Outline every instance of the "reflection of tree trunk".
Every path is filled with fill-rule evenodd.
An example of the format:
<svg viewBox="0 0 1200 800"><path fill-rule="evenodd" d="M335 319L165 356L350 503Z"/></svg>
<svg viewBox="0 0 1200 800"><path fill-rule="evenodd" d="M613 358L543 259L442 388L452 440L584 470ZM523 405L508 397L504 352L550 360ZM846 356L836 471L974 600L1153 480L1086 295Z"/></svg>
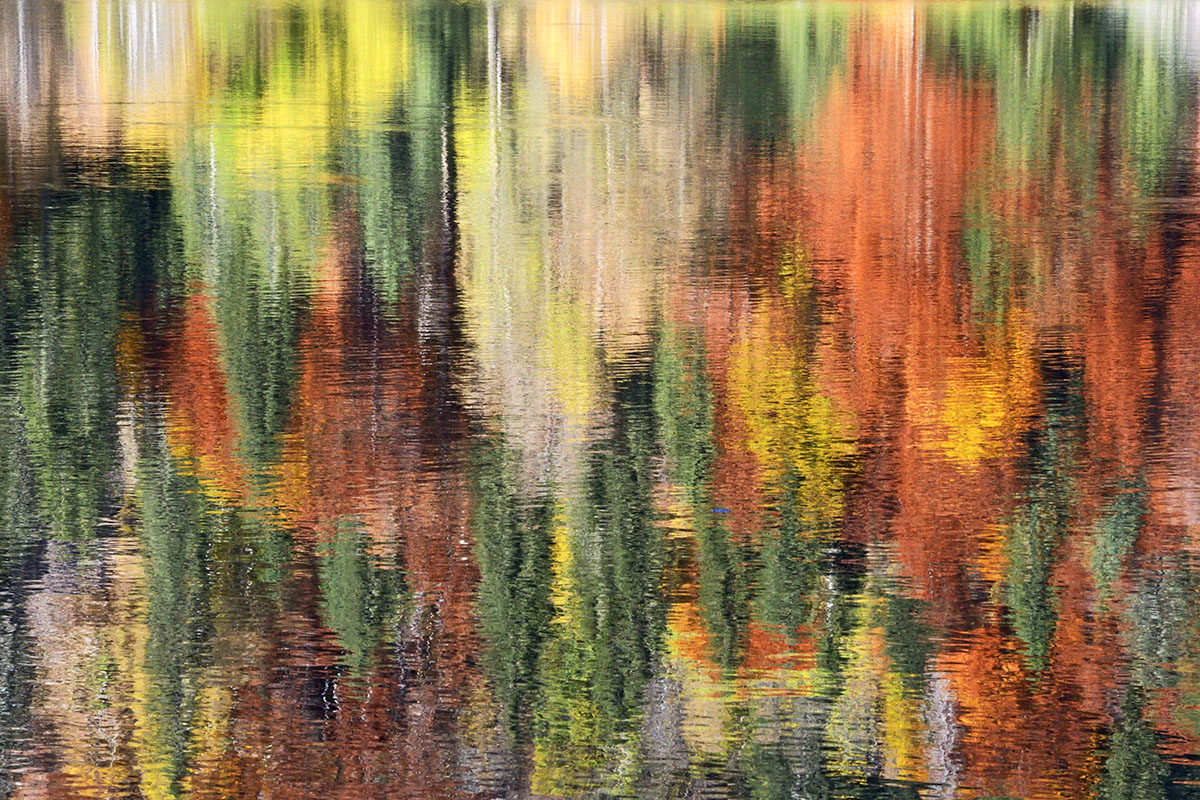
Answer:
<svg viewBox="0 0 1200 800"><path fill-rule="evenodd" d="M454 42L448 42L443 58L443 116L440 132L441 181L440 190L440 209L429 257L422 260L417 269L417 320L421 359L429 373L428 394L424 401L426 442L442 447L450 441L459 405L453 381L461 337L461 307L455 272L459 245L457 159L455 143L456 128L454 90L458 61ZM454 21L450 21L451 36L455 28Z"/></svg>
<svg viewBox="0 0 1200 800"><path fill-rule="evenodd" d="M662 797L679 796L678 788L687 784L689 763L687 744L683 735L685 716L682 700L683 687L679 679L668 674L650 680L645 696L642 741L642 752L646 766L639 794L648 797Z"/></svg>
<svg viewBox="0 0 1200 800"><path fill-rule="evenodd" d="M938 788L934 796L947 798L955 796L958 786L959 771L955 758L959 734L954 694L949 680L944 674L936 673L930 676L924 700L924 712L926 728L926 743L925 756L929 771L929 783Z"/></svg>

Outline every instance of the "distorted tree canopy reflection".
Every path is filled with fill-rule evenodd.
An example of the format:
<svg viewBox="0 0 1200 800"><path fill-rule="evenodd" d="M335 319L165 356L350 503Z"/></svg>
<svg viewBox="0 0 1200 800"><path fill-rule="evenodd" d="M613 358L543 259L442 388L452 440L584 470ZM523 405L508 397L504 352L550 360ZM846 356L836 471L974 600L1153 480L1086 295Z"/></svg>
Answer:
<svg viewBox="0 0 1200 800"><path fill-rule="evenodd" d="M13 798L982 797L1142 799L1196 797L1200 776L1200 153L1200 17L1193 5L615 3L598 0L439 3L365 0L13 0L0 10L0 796Z"/></svg>

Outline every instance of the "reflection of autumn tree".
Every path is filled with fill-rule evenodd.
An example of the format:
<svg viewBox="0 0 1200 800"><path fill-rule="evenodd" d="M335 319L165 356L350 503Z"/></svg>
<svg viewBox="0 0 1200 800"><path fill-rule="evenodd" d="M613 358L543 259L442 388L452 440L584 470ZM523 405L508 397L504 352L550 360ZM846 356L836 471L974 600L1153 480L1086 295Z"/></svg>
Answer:
<svg viewBox="0 0 1200 800"><path fill-rule="evenodd" d="M19 733L27 751L29 731L36 730L67 744L62 767L51 780L61 786L74 781L85 794L137 781L125 764L97 770L104 746L129 747L128 725L119 719L131 691L123 665L125 610L112 612L122 621L111 624L92 616L92 601L103 603L121 594L94 571L106 569L110 550L106 538L128 497L130 453L121 440L121 371L137 367L125 361L139 354L124 347L138 325L130 319L174 252L177 237L163 192L135 191L44 193L37 212L22 218L14 228L0 276L0 354L5 362L0 378L0 405L4 410L0 431L0 570L6 587L4 640L5 683L14 704L5 702L3 762L25 762L31 754L18 754L9 734ZM32 597L27 582L46 569L81 573L80 598L72 598L69 582ZM84 697L29 695L29 682L43 683L53 675L88 687ZM66 539L80 541L80 548L58 548L45 542ZM46 545L52 548L45 562L40 555Z"/></svg>
<svg viewBox="0 0 1200 800"><path fill-rule="evenodd" d="M797 149L802 169L791 172L779 156L759 165L762 186L749 189L750 226L764 246L798 237L824 304L844 313L816 322L823 345L810 354L822 385L853 408L864 468L847 501L847 530L858 536L893 538L913 595L934 600L927 613L944 626L971 625L978 592L1005 601L1016 640L986 613L968 640L1008 653L1002 660L970 662L979 670L1009 669L1022 651L1044 671L1035 688L1026 662L1021 681L1008 687L974 671L970 679L990 688L977 696L958 681L959 655L947 654L951 690L963 695L963 780L1039 793L1099 780L1098 767L1072 777L1052 766L1062 759L1087 759L1107 717L1096 687L1115 680L1117 656L1112 616L1093 621L1090 581L1119 582L1144 531L1136 478L1146 426L1148 316L1160 270L1154 244L1124 259L1098 245L1137 237L1137 217L1122 216L1131 193L1155 184L1114 178L1101 146L1116 130L1147 137L1191 102L1178 82L1148 78L1166 73L1150 39L1120 38L1111 53L1090 50L1100 33L1079 40L1056 35L1074 21L1050 13L1028 29L965 9L937 9L922 20L929 54L947 45L968 73L1020 50L1030 66L960 90L948 88L935 71L917 71L911 49L871 35L887 28L880 18L848 40L856 80L829 89L818 125L828 122L828 133ZM1029 754L1019 762L987 765L982 751L1002 735L987 717L988 697L1048 721L1064 704L1081 710L1053 736L1038 738L1038 724L1011 734ZM845 691L881 698L883 683L863 678L865 641L854 640ZM1070 380L1051 369L1060 324L1070 331L1082 320L1090 326L1081 340L1070 333L1059 347L1082 354ZM797 262L776 245L775 255L750 261L775 269L785 285ZM994 529L1014 496L1026 497L1000 546ZM1104 88L1128 79L1146 92L1135 101ZM984 230L973 226L975 206L1004 220ZM1053 113L1059 96L1086 97L1063 117ZM1062 392L1070 396L1073 421L1064 428L1059 420ZM930 120L938 119L938 158L929 159ZM1095 263L1105 280L1086 283L1080 264ZM991 184L977 176L1007 175L997 160L1016 176ZM913 81L904 96L891 90L897 80ZM1113 209L1088 219L1078 211L1109 207ZM1141 114L1142 131L1120 127ZM1052 306L1046 285L1063 287ZM959 268L961 251L967 252L970 276ZM770 408L774 420L795 402ZM1124 105L1108 114L1103 105L1112 99ZM882 725L868 710L861 725ZM1148 162L1130 165L1134 175L1143 174ZM1070 535L1082 522L1087 538ZM1112 22L1089 17L1098 29Z"/></svg>
<svg viewBox="0 0 1200 800"><path fill-rule="evenodd" d="M142 782L149 796L177 796L190 766L188 754L202 669L208 659L212 633L212 613L209 598L212 569L207 557L215 543L214 509L208 507L194 477L182 473L173 461L161 435L152 434L142 446L143 458L139 467L138 482L147 599L145 614L146 638L144 645L145 716L141 723Z"/></svg>
<svg viewBox="0 0 1200 800"><path fill-rule="evenodd" d="M602 438L589 455L583 494L575 508L568 507L554 534L552 600L556 611L540 663L544 697L537 714L532 790L558 793L601 780L617 787L634 777L627 759L636 752L643 695L656 665L663 624L659 595L664 557L661 531L653 522L650 505L651 463L655 440L650 373L639 371L615 378L614 396L616 401L610 434Z"/></svg>
<svg viewBox="0 0 1200 800"><path fill-rule="evenodd" d="M487 670L499 703L503 705L509 726L520 740L526 738L541 679L538 665L554 611L550 598L552 540L556 517L552 503L543 497L519 495L512 455L499 443L488 442L481 450L474 471L474 495L472 529L480 571L478 606L481 634L488 643Z"/></svg>
<svg viewBox="0 0 1200 800"><path fill-rule="evenodd" d="M844 645L847 659L838 681L838 691L825 731L833 774L855 786L869 787L881 780L921 782L927 779L926 746L922 716L924 712L926 659L930 651L925 628L918 619L919 606L895 592L883 553L867 551L867 571Z"/></svg>
<svg viewBox="0 0 1200 800"><path fill-rule="evenodd" d="M156 191L82 192L61 197L19 235L29 237L0 277L7 308L22 308L23 314L4 314L6 365L2 394L9 409L4 429L5 569L17 570L6 577L15 591L33 565L22 553L35 554L46 537L94 541L81 549L56 549L52 561L63 574L85 573L79 599L62 596L67 584L40 595L20 626L33 625L5 641L28 651L12 653L11 690L19 698L32 654L40 652L38 674L45 681L54 673L89 690L86 697L47 697L26 703L27 723L65 745L61 762L46 780L89 797L120 787L169 784L181 773L188 729L173 715L189 705L178 672L192 670L192 656L175 657L176 644L204 630L202 623L190 629L175 611L194 597L184 577L196 571L195 551L175 553L161 538L189 534L187 523L166 533L156 527L155 511L138 500L137 447L131 439L133 405L120 397L132 387L142 388L143 357L135 315L179 249L166 194ZM154 566L144 570L138 564L138 546L132 556L99 536L111 530L121 504L144 518ZM131 586L143 581L161 595L160 616L147 620ZM129 759L148 739L158 742L142 751L143 774L135 772ZM114 604L110 616L97 613L98 605ZM26 608L20 592L13 597L14 608ZM203 636L185 640L193 647L203 647ZM91 654L74 652L76 645L91 649ZM59 626L78 626L78 636Z"/></svg>
<svg viewBox="0 0 1200 800"><path fill-rule="evenodd" d="M1007 537L1008 571L1005 583L1005 598L1014 632L1024 644L1029 668L1035 672L1045 669L1059 610L1059 602L1052 584L1052 575L1074 511L1077 438L1082 411L1078 389L1077 371L1067 365L1060 374L1047 382L1054 392L1044 400L1047 408L1043 425L1031 434L1029 481L1026 496L1016 509Z"/></svg>
<svg viewBox="0 0 1200 800"><path fill-rule="evenodd" d="M590 432L601 428L611 399L605 370L650 348L661 288L692 248L691 234L724 205L720 176L727 163L703 123L713 105L713 50L720 35L722 8L700 5L679 16L673 9L546 2L523 17L502 6L488 19L487 74L503 76L461 94L462 109L475 123L459 127L462 246L460 269L468 341L480 367L473 391L487 414L500 417L508 446L519 452L523 479L530 480L548 468L576 483L582 474ZM649 208L671 211L647 216ZM523 89L514 92L509 77Z"/></svg>
<svg viewBox="0 0 1200 800"><path fill-rule="evenodd" d="M846 480L851 473L851 425L845 413L818 386L819 353L815 344L817 311L807 264L783 254L780 300L762 300L754 310L743 340L731 351L726 400L746 431L746 441L725 443L753 454L763 497L777 512L763 517L764 525L756 543L762 568L755 575L760 588L756 600L758 612L767 623L781 626L791 636L814 621L820 604L816 600L822 575L830 570L829 552L839 539Z"/></svg>
<svg viewBox="0 0 1200 800"><path fill-rule="evenodd" d="M301 602L294 623L280 625L270 651L287 654L311 637L324 640L323 625L334 634L314 663L298 667L311 673L309 690L275 686L267 676L232 709L235 729L264 747L299 746L317 725L329 745L294 761L311 765L302 786L314 795L332 789L322 776L367 787L384 775L395 776L392 791L406 796L452 796L456 789L444 776L455 757L454 718L469 699L474 669L469 656L478 646L473 628L472 593L475 577L465 525L467 491L462 479L440 467L455 460L456 410L437 352L424 353L415 321L428 310L413 306L413 293L405 292L400 316L375 304L369 275L363 269L354 206L348 204L327 254L307 321L298 338L296 397L282 444L277 484L267 484L264 495L295 528L299 554L290 568L298 584L289 592L289 603ZM296 785L284 760L266 765L248 756L239 762L261 782L279 788ZM400 694L368 692L366 686L404 687ZM310 591L320 597L318 608L302 600ZM375 753L378 761L357 763L363 751ZM320 710L315 718L306 715L316 702ZM411 598L400 604L401 589ZM392 705L406 710L397 717Z"/></svg>
<svg viewBox="0 0 1200 800"><path fill-rule="evenodd" d="M1041 499L1020 511L1011 533L1019 534L1008 593L1016 631L1050 672L1030 704L1051 706L1066 696L1077 708L1106 708L1107 702L1095 688L1121 674L1117 648L1130 646L1114 629L1146 632L1128 638L1143 643L1159 628L1141 576L1145 554L1160 547L1159 568L1172 577L1155 583L1162 602L1170 603L1170 584L1180 576L1167 543L1176 536L1146 501L1147 435L1154 425L1155 387L1173 385L1160 371L1158 352L1172 352L1157 331L1156 319L1171 316L1187 298L1177 281L1189 272L1185 253L1165 231L1146 227L1147 217L1135 208L1142 195L1163 191L1162 179L1178 156L1167 145L1194 99L1170 64L1170 55L1137 24L1122 30L1107 52L1071 46L1053 34L1071 21L1050 16L1032 32L1038 47L1027 50L1026 84L1004 86L1009 130L1070 130L1059 145L1021 157L1011 147L999 162L1014 176L1007 191L992 190L970 235L968 253L978 295L1001 286L1002 300L1025 297L1041 325L1060 325L1069 332L1065 347L1083 354L1072 393L1080 393L1074 463L1059 485L1070 485L1076 512L1068 512L1045 487L1046 470L1034 467L1028 492ZM1056 120L1038 119L1052 103L1021 102L1046 90L1083 98ZM1083 751L1086 731L1062 735L1060 747ZM1079 83L1048 82L1035 77L1061 64L1065 82L1085 75ZM1047 392L1047 431L1051 432L1060 378ZM1126 149L1110 162L1097 155L1104 140ZM1114 84L1139 89L1112 93L1105 88ZM1143 685L1149 678L1135 670L1134 680ZM1028 170L1028 162L1046 165L1039 171ZM1131 723L1115 714L1118 729ZM1128 652L1139 662L1137 643ZM1044 444L1055 437L1038 433Z"/></svg>
<svg viewBox="0 0 1200 800"><path fill-rule="evenodd" d="M1132 687L1128 690L1108 745L1108 753L1104 765L1103 777L1097 789L1097 797L1103 800L1116 800L1120 798L1145 798L1149 800L1167 797L1164 782L1167 771L1157 750L1156 738L1142 719L1142 699L1140 689Z"/></svg>
<svg viewBox="0 0 1200 800"><path fill-rule="evenodd" d="M78 449L98 466L58 471L60 480L113 477L116 441L114 339L127 267L148 288L169 299L148 347L121 356L150 362L136 386L165 391L165 408L136 439L149 454L138 474L137 524L146 548L130 581L146 585L144 604L112 634L123 652L110 676L106 709L133 708L136 733L127 735L113 767L149 795L217 796L295 786L295 763L336 780L368 749L380 752L380 769L362 773L362 785L374 785L379 775L400 775L395 792L452 794L443 779L459 745L427 707L461 705L472 650L471 563L461 558L464 487L448 490L447 475L423 472L432 453L444 456L453 442L453 392L446 392L447 365L420 351L412 322L396 324L397 314L445 327L453 319L407 306L412 264L390 267L373 251L367 276L353 202L331 203L324 186L308 180L316 155L295 171L273 131L309 97L314 77L285 67L290 49L270 53L249 49L266 62L252 71L271 76L265 88L225 86L213 108L230 115L179 147L173 197L183 229L183 258L154 263L155 252L180 241L165 203L129 203L129 219L92 218L82 236L55 232L54 246L85 248L64 261L72 269L98 269L93 279L60 283L83 291L70 312L93 330L90 340L62 326L62 345L100 373L75 384L85 413L78 434L111 426L106 445ZM365 164L396 158L405 181L360 192L398 192L392 203L428 211L406 227L415 238L396 259L442 261L436 292L446 292L446 253L434 239L448 226L421 197L438 190L446 152L439 119L416 122L416 148L439 165L411 175L404 144L367 137ZM280 685L278 660L307 650L313 663L291 665L343 699L319 755L301 751L313 732L313 684ZM59 727L68 776L87 792L119 780L111 775L83 782L91 733L69 720ZM362 693L362 680L413 687L404 724L393 719L395 693ZM397 554L423 599L396 619ZM449 92L444 59L435 52L420 91ZM286 34L302 40L331 21L314 6ZM365 418L380 424L385 447L341 435L366 430ZM336 208L347 209L327 258L321 252L329 220ZM386 310L370 300L388 279L393 285ZM412 655L379 662L383 641ZM95 499L77 517L85 521L107 513ZM247 102L256 107L249 125L233 123ZM338 39L346 32L338 23L316 38ZM273 747L283 754L274 766L262 758ZM313 779L311 791L328 792L332 785ZM268 26L284 21L267 14L255 23ZM330 143L293 142L316 152ZM346 392L365 373L361 394ZM49 416L69 420L58 403ZM288 756L289 736L302 748ZM43 718L70 717L58 708ZM28 471L14 460L14 478ZM420 93L401 102L424 103ZM380 63L398 63L385 51Z"/></svg>
<svg viewBox="0 0 1200 800"><path fill-rule="evenodd" d="M12 259L1 276L6 307L19 311L4 315L6 368L2 380L6 413L5 482L11 503L26 488L36 499L36 505L14 507L4 524L15 523L30 513L56 537L86 539L94 536L102 519L111 518L118 500L114 477L117 467L117 332L124 312L133 309L136 280L156 274L171 251L171 229L163 224L167 210L161 195L133 192L107 196L92 193L53 202L47 196L39 217L17 231Z"/></svg>
<svg viewBox="0 0 1200 800"><path fill-rule="evenodd" d="M132 764L138 741L135 709L138 705L137 679L146 676L138 667L137 644L146 637L133 590L140 578L137 560L113 547L83 549L77 543L49 542L45 562L48 580L27 598L25 623L40 689L28 710L31 728L56 745L56 761L44 765L31 759L38 782L23 781L14 796L99 798L138 790L142 775Z"/></svg>
<svg viewBox="0 0 1200 800"><path fill-rule="evenodd" d="M210 497L232 502L247 495L247 465L238 453L238 434L225 374L221 362L216 327L204 295L197 294L187 298L163 326L163 344L162 387L168 397L164 414L170 435L169 444L173 452L185 462Z"/></svg>
<svg viewBox="0 0 1200 800"><path fill-rule="evenodd" d="M322 600L322 620L333 631L351 669L360 675L371 665L378 647L387 629L395 624L396 607L402 595L402 579L398 571L387 564L380 564L368 548L368 543L359 524L353 519L341 521L336 525L332 538L319 553L321 559L319 570Z"/></svg>
<svg viewBox="0 0 1200 800"><path fill-rule="evenodd" d="M256 465L257 481L229 489L271 528L286 526L292 545L281 570L265 576L280 582L277 615L250 626L219 631L217 647L237 643L234 659L213 667L211 690L202 692L198 714L225 732L205 744L192 782L200 796L221 796L233 785L248 793L258 785L311 797L344 785L370 786L388 775L397 796L453 796L455 787L442 777L455 757L454 716L469 698L473 668L468 656L476 647L471 606L474 572L464 525L466 488L453 473L435 471L453 447L456 428L452 392L435 385L445 372L435 359L424 359L411 305L400 318L374 302L370 276L364 270L353 203L347 201L319 272L321 279L296 338L294 399L278 445L279 462ZM182 410L218 414L178 424L178 431L232 431L227 402L220 396L212 403L184 403ZM271 675L275 659L284 659L299 681L281 683ZM372 685L407 688L382 692L367 691ZM303 751L316 735L326 745ZM376 754L370 763L360 761L364 752ZM221 690L226 684L238 688L232 696ZM295 653L311 655L292 664ZM409 711L396 717L395 704ZM261 758L268 749L279 757Z"/></svg>
<svg viewBox="0 0 1200 800"><path fill-rule="evenodd" d="M687 577L695 582L696 599L706 630L702 636L712 649L703 655L726 668L735 667L744 644L749 613L749 575L744 543L740 545L714 510L713 471L716 458L712 388L702 336L681 324L664 323L654 364L654 408L662 449L666 457L669 483L678 496L679 510L691 529L694 545L691 561L695 574Z"/></svg>
<svg viewBox="0 0 1200 800"><path fill-rule="evenodd" d="M1200 520L1200 496L1195 485L1178 477L1195 473L1200 435L1200 412L1193 401L1200 386L1200 364L1192 356L1200 345L1200 333L1193 322L1200 307L1200 251L1196 248L1195 217L1188 211L1176 218L1184 233L1167 255L1169 281L1163 292L1162 315L1150 318L1162 327L1152 340L1159 347L1161 372L1155 374L1154 395L1163 402L1161 414L1146 421L1160 431L1163 450L1146 453L1147 486L1143 495L1111 500L1111 509L1120 523L1145 507L1146 515L1140 518L1141 528L1122 564L1122 576L1131 583L1125 617L1135 679L1145 690L1147 719L1168 737L1159 745L1171 758L1170 769L1183 771L1200 741L1200 669L1197 660L1200 626L1191 610L1198 585L1196 534Z"/></svg>

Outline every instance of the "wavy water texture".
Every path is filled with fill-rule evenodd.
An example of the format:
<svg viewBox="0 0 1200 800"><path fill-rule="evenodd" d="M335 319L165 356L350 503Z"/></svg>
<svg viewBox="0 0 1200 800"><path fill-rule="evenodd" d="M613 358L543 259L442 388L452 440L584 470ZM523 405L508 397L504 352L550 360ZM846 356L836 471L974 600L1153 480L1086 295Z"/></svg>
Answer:
<svg viewBox="0 0 1200 800"><path fill-rule="evenodd" d="M965 797L1185 798L1200 785L1200 207L1200 14L1192 4L924 3L384 2L380 0L10 0L0 14L0 797L23 798Z"/></svg>

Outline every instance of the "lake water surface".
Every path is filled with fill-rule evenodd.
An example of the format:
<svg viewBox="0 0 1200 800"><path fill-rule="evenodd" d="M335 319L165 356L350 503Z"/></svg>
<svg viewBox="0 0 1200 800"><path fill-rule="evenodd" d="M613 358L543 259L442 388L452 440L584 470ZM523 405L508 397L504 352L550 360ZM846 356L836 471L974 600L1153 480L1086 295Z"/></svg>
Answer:
<svg viewBox="0 0 1200 800"><path fill-rule="evenodd" d="M1175 798L1200 796L1200 6L1184 2L1014 4L284 0L5 0L0 6L0 798L315 798Z"/></svg>

